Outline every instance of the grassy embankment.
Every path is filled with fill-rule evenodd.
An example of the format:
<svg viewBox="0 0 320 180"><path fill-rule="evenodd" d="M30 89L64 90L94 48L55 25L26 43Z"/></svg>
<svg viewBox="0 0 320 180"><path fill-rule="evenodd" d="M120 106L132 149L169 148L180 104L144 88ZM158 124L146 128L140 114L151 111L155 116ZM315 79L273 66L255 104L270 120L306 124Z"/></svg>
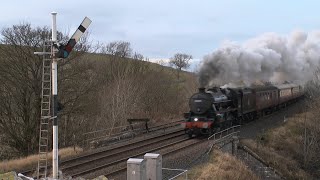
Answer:
<svg viewBox="0 0 320 180"><path fill-rule="evenodd" d="M235 157L227 153L224 153L219 150L214 150L210 156L209 162L195 167L188 171L188 179L203 180L231 180L235 179L240 180L250 180L259 179L253 172L246 167L246 165Z"/></svg>
<svg viewBox="0 0 320 180"><path fill-rule="evenodd" d="M30 156L17 159L13 159L8 161L4 161L0 162L0 173L6 173L4 172L14 171L18 172L30 169L33 167L35 168L37 165L38 159L38 155L30 155ZM73 146L68 148L64 148L59 150L59 157L62 159L73 157L81 153L82 151L82 149L78 147L77 146L74 150ZM48 153L48 160L49 164L51 163L52 159L52 153Z"/></svg>
<svg viewBox="0 0 320 180"><path fill-rule="evenodd" d="M256 141L252 140L241 140L241 144L245 145L255 152L257 154L272 167L281 173L285 178L290 179L313 179L310 169L308 169L308 165L304 164L304 131L306 115L305 113L300 113L291 118L288 118L286 122L281 126L270 130L259 136ZM312 160L310 158L309 165L312 165ZM306 122L311 126L310 122ZM308 112L308 117L310 114Z"/></svg>

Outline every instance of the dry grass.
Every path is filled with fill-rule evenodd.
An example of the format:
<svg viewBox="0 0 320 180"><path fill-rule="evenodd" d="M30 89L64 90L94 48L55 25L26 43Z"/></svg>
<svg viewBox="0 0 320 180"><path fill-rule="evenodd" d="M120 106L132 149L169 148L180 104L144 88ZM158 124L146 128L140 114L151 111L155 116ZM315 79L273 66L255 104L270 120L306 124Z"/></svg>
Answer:
<svg viewBox="0 0 320 180"><path fill-rule="evenodd" d="M312 179L309 174L308 174L302 169L301 168L299 163L295 160L294 160L292 156L294 154L288 155L291 153L287 151L286 155L281 154L281 153L273 148L268 146L269 145L259 145L255 142L252 140L241 140L241 143L247 146L256 153L265 161L272 167L274 168L282 174L285 178L292 179ZM285 146L285 143L284 145L281 146Z"/></svg>
<svg viewBox="0 0 320 180"><path fill-rule="evenodd" d="M38 160L38 155L30 155L32 156L24 157L19 159L15 159L7 161L0 162L0 173L2 173L12 171L21 171L31 169L32 167L36 167ZM75 148L75 151L73 147L71 147L67 148L59 149L59 155L61 159L63 159L67 157L72 157L77 155L82 152L82 149L78 147ZM49 163L51 162L52 158L52 153L48 153L48 159Z"/></svg>
<svg viewBox="0 0 320 180"><path fill-rule="evenodd" d="M317 148L318 147L317 142L320 142L316 140L314 144L311 143L307 145L311 148L306 156L306 160L304 163L304 139L305 127L307 131L308 136L317 138L319 133L319 128L318 115L314 111L310 111L297 114L291 118L287 118L287 121L281 126L270 130L259 136L256 141L252 140L242 140L241 143L247 146L255 152L271 166L277 170L285 177L288 179L319 179L320 175L318 170L319 165L317 163L319 158L319 154L317 149L312 149L312 145L313 145ZM263 137L263 140L260 139Z"/></svg>
<svg viewBox="0 0 320 180"><path fill-rule="evenodd" d="M203 180L235 180L233 179L242 180L252 180L259 179L252 171L247 168L245 164L233 156L227 153L224 153L219 150L215 150L212 154L209 162L203 165L200 165L192 169L188 172L188 176L190 179Z"/></svg>
<svg viewBox="0 0 320 180"><path fill-rule="evenodd" d="M267 146L273 148L280 153L285 156L288 154L292 157L297 157L301 156L301 151L302 149L300 148L303 143L303 127L303 119L298 117L293 117L295 118L289 118L287 122L282 126L270 130L263 135L265 139L263 143Z"/></svg>
<svg viewBox="0 0 320 180"><path fill-rule="evenodd" d="M304 126L306 125L310 127L314 125L309 121L312 117L312 113L309 112L297 114L293 117L287 119L286 123L279 127L270 130L263 134L264 140L262 141L243 140L242 143L246 145L254 151L266 161L273 167L279 171L286 177L290 179L310 179L311 177L303 168L303 145Z"/></svg>

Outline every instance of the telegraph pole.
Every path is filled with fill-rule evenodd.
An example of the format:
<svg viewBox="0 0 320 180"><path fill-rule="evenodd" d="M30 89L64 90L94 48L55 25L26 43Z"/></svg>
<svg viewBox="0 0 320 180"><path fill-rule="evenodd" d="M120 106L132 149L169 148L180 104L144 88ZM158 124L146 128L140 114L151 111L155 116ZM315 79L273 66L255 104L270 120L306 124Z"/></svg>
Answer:
<svg viewBox="0 0 320 180"><path fill-rule="evenodd" d="M53 174L53 179L58 179L58 120L57 111L58 107L57 82L57 59L55 54L56 48L53 46L51 46L52 56L53 54L52 61L52 102L53 126L53 156L52 160ZM52 18L52 43L55 44L57 43L57 36L56 17L57 13L55 12L51 12Z"/></svg>

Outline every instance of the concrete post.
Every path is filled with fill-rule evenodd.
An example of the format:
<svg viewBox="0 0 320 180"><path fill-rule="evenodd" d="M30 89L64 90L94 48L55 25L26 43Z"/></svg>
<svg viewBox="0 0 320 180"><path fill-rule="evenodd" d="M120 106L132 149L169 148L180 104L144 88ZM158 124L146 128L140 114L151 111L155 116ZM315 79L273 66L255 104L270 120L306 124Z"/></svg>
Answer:
<svg viewBox="0 0 320 180"><path fill-rule="evenodd" d="M233 136L232 139L233 139L232 142L232 153L235 157L237 154L237 148L239 143L239 139L238 136Z"/></svg>
<svg viewBox="0 0 320 180"><path fill-rule="evenodd" d="M152 180L162 180L162 156L159 154L147 153L144 156L145 161L146 159L146 178Z"/></svg>
<svg viewBox="0 0 320 180"><path fill-rule="evenodd" d="M146 180L146 163L144 159L130 158L127 161L127 180Z"/></svg>

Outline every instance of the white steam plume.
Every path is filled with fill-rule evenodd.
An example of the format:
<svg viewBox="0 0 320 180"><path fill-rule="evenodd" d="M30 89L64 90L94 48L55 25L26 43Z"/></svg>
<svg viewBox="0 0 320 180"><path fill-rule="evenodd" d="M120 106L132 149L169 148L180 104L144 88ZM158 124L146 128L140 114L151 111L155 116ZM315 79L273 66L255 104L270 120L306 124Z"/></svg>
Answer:
<svg viewBox="0 0 320 180"><path fill-rule="evenodd" d="M295 31L286 37L273 33L267 33L253 39L247 41L242 44L238 44L233 42L226 42L218 49L209 55L205 56L199 70L199 80L202 87L214 85L224 85L228 83L238 83L240 82L249 85L258 80L261 81L268 81L280 83L284 81L292 81L299 84L303 83L311 78L315 69L319 66L320 58L320 32L312 32L308 34L300 31Z"/></svg>

